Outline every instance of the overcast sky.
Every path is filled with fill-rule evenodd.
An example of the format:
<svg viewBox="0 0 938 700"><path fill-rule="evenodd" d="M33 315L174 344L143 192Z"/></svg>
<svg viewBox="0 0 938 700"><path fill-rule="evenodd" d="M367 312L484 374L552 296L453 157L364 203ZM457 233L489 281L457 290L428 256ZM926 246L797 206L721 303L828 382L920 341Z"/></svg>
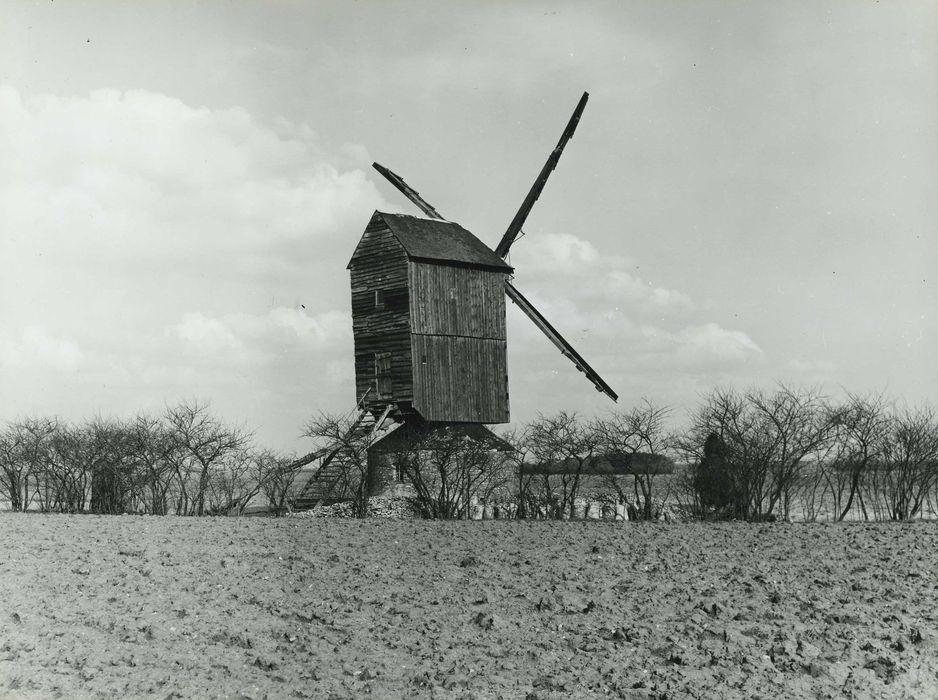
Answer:
<svg viewBox="0 0 938 700"><path fill-rule="evenodd" d="M937 266L938 262L938 2L802 2L416 3L418 2L95 2L6 2L0 15L0 421L30 414L128 416L192 397L206 398L223 418L257 429L259 443L279 450L303 450L302 423L319 411L345 412L355 404L347 261L374 209L419 213L369 166L375 159L400 174L447 218L459 222L494 248L585 90L592 95L579 127L511 253L518 286L620 394L621 409L646 398L674 407L678 419L710 388L822 384L831 392L884 390L913 404L938 397ZM588 415L614 409L517 310L509 307L509 368L512 417L520 422L565 408Z"/></svg>

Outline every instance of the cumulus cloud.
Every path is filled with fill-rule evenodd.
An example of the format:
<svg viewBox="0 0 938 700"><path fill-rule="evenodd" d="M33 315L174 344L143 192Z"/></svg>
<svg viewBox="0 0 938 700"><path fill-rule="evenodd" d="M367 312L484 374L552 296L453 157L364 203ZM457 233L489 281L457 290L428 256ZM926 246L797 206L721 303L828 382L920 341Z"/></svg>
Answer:
<svg viewBox="0 0 938 700"><path fill-rule="evenodd" d="M348 314L333 310L314 316L302 310L284 307L277 307L262 315L230 314L218 318L208 317L198 312L187 312L178 323L173 324L166 329L167 335L179 341L187 352L213 362L258 363L269 362L291 350L334 351L341 342L351 337L351 324Z"/></svg>
<svg viewBox="0 0 938 700"><path fill-rule="evenodd" d="M656 285L635 273L633 260L598 249L590 242L570 233L538 233L528 241L519 241L512 251L514 264L519 281L526 288L537 288L553 294L579 299L590 304L605 304L611 301L614 308L626 308L632 316L659 316L663 314L678 314L693 310L695 306L690 297L678 290Z"/></svg>
<svg viewBox="0 0 938 700"><path fill-rule="evenodd" d="M320 385L336 389L317 367L344 367L352 336L347 314L347 258L373 209L387 207L363 169L368 152L356 144L344 144L334 152L325 149L312 126L281 119L265 124L241 107L209 108L145 90L98 90L83 96L30 95L0 85L0 258L8 263L0 280L0 309L7 335L0 339L0 385L23 388L41 381L41 367L81 371L65 398L47 396L49 406L73 402L76 415L87 415L107 405L137 406L144 396L152 402L195 394L229 402L234 413L252 411L258 397L290 392L302 380L308 393Z"/></svg>
<svg viewBox="0 0 938 700"><path fill-rule="evenodd" d="M242 345L240 341L228 326L221 320L207 317L197 312L188 312L180 322L171 328L170 332L184 342L190 351L212 357L221 354L240 350Z"/></svg>
<svg viewBox="0 0 938 700"><path fill-rule="evenodd" d="M3 366L19 371L25 368L33 368L43 370L50 369L66 372L77 370L83 359L83 354L77 344L71 339L55 335L42 325L31 325L24 330L18 339L10 339L0 336L0 359Z"/></svg>
<svg viewBox="0 0 938 700"><path fill-rule="evenodd" d="M739 363L762 354L761 348L743 331L724 329L715 323L711 322L701 325L696 325L685 328L675 335L676 345L675 357L691 365L702 363Z"/></svg>
<svg viewBox="0 0 938 700"><path fill-rule="evenodd" d="M310 263L317 245L334 248L337 231L360 229L360 219L381 202L379 195L360 169L338 170L307 128L262 125L240 107L221 109L195 108L174 98L145 91L98 90L85 97L63 98L46 95L28 98L9 87L0 88L0 208L5 226L4 247L24 257L41 255L59 260L80 255L85 266L101 261L135 267L156 261L189 271L213 265L212 276L253 271L284 261Z"/></svg>
<svg viewBox="0 0 938 700"><path fill-rule="evenodd" d="M677 290L657 287L626 271L619 269L613 269L606 273L603 292L611 298L621 300L625 303L643 308L651 308L654 312L691 309L693 305L689 296Z"/></svg>
<svg viewBox="0 0 938 700"><path fill-rule="evenodd" d="M705 386L734 373L740 373L765 356L761 348L745 330L726 328L710 316L713 310L678 289L653 284L636 273L638 262L614 255L572 235L539 234L515 253L516 282L529 299L613 387L624 389L635 384L635 376L656 376L660 385L677 382ZM514 361L511 369L531 387L544 380L546 367L550 367L550 382L560 382L562 400L575 404L578 396L589 405L590 389L529 320L509 304L509 344Z"/></svg>
<svg viewBox="0 0 938 700"><path fill-rule="evenodd" d="M591 243L568 233L537 233L536 242L531 245L536 248L536 255L523 254L521 263L526 273L566 273L573 269L584 265L591 266L596 264L599 259L599 253Z"/></svg>

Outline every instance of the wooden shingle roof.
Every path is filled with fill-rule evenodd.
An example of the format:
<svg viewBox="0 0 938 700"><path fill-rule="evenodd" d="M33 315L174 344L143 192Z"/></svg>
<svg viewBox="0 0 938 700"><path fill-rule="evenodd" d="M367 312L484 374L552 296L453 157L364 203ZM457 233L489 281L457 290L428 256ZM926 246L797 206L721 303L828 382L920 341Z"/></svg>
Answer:
<svg viewBox="0 0 938 700"><path fill-rule="evenodd" d="M399 214L392 214L375 211L369 227L382 220L404 249L409 258L416 260L447 262L482 267L510 272L514 269L507 264L480 240L467 230L453 222ZM358 249L351 259L355 260Z"/></svg>

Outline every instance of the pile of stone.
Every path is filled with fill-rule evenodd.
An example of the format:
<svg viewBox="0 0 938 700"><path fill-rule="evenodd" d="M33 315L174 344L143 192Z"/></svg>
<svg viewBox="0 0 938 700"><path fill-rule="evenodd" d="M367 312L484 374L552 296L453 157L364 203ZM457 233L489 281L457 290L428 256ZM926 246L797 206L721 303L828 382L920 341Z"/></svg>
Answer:
<svg viewBox="0 0 938 700"><path fill-rule="evenodd" d="M368 517L399 520L422 518L415 498L395 495L383 495L368 499ZM293 512L292 517L319 518L354 518L354 510L352 502L343 502L325 506L320 506L304 511Z"/></svg>
<svg viewBox="0 0 938 700"><path fill-rule="evenodd" d="M411 497L388 495L383 495L369 499L369 517L403 520L410 519L418 519L422 517L416 499Z"/></svg>

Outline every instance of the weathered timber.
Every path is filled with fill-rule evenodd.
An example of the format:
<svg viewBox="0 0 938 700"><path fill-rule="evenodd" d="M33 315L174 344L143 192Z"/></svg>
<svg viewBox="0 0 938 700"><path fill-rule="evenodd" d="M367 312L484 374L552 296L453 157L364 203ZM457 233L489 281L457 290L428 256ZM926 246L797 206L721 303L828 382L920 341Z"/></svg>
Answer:
<svg viewBox="0 0 938 700"><path fill-rule="evenodd" d="M409 304L377 304L379 292L407 290L408 284L408 259L403 247L391 233L384 221L378 217L373 217L356 249L356 255L350 267L352 316L355 354L356 396L362 396L376 381L376 354L386 352L391 352L390 389L393 400L409 401L412 397L411 365L409 335ZM389 397L372 392L366 397L365 406L373 410L380 410Z"/></svg>
<svg viewBox="0 0 938 700"><path fill-rule="evenodd" d="M508 275L487 270L412 261L409 265L409 274L411 294L411 329L413 333L506 339L505 317L504 283Z"/></svg>
<svg viewBox="0 0 938 700"><path fill-rule="evenodd" d="M372 167L380 173L420 209L431 218L443 220L443 218L434 208L421 198L418 192L414 190L400 177L388 169L376 162L374 162Z"/></svg>
<svg viewBox="0 0 938 700"><path fill-rule="evenodd" d="M425 420L445 422L504 423L509 421L506 346L505 340L454 336L413 334L414 375L414 407Z"/></svg>
<svg viewBox="0 0 938 700"><path fill-rule="evenodd" d="M365 409L361 411L344 436L336 443L328 445L319 451L324 457L319 465L313 470L300 494L292 503L292 507L297 510L348 500L353 497L363 475L361 471L367 467L361 463L361 454L365 451L379 438L379 434L388 420L393 406L388 404L380 416L375 420Z"/></svg>
<svg viewBox="0 0 938 700"><path fill-rule="evenodd" d="M568 141L572 138L584 109L589 96L587 92L584 92L567 124L557 145L551 153L529 192L495 250L496 254L500 257L505 257L521 229L534 204L539 197L551 172L555 169L562 153Z"/></svg>
<svg viewBox="0 0 938 700"><path fill-rule="evenodd" d="M570 344L510 282L505 282L505 289L509 297L542 331L561 352L565 356L572 361L578 371L582 371L594 385L596 389L610 397L613 401L617 401L617 395L602 378Z"/></svg>
<svg viewBox="0 0 938 700"><path fill-rule="evenodd" d="M504 286L511 269L470 233L453 223L376 212L349 262L355 355L356 389L360 396L370 385L380 389L368 397L364 405L375 412L390 402L415 411L426 420L499 423L508 421L508 393L505 354L505 313Z"/></svg>

